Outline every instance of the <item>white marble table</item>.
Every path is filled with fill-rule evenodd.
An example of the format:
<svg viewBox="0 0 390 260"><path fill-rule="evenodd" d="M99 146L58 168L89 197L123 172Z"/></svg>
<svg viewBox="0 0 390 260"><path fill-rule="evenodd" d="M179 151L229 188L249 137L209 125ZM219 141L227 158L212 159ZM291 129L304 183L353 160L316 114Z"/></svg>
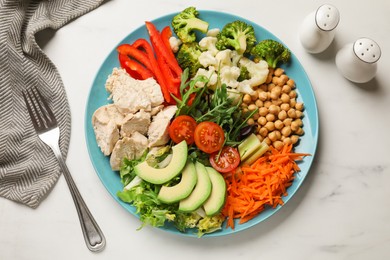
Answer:
<svg viewBox="0 0 390 260"><path fill-rule="evenodd" d="M325 1L338 7L341 17L335 41L325 53L314 55L306 53L299 42L297 32L304 16L325 2L320 1L288 0L271 1L237 0L214 1L160 0L136 1L113 0L55 32L49 31L40 34L38 38L44 50L56 65L65 84L72 112L72 135L67 163L82 194L105 234L107 241L106 249L100 253L91 253L85 246L74 206L64 178L60 179L51 193L39 207L34 210L7 200L0 198L0 259L192 259L359 259L390 259L390 208L388 200L390 196L390 60L389 56L390 36L390 4L389 0ZM112 199L100 181L91 164L85 143L84 128L84 114L88 93L96 72L109 51L125 36L144 22L168 13L180 11L191 4L201 9L223 11L242 16L261 25L279 37L295 54L304 66L313 86L319 107L320 127L319 143L315 161L307 178L299 191L284 207L268 220L250 229L230 236L208 239L197 239L173 235L150 227L138 232L139 222ZM338 48L363 36L369 37L377 41L383 49L376 78L368 84L354 84L343 78L336 69L334 59Z"/></svg>

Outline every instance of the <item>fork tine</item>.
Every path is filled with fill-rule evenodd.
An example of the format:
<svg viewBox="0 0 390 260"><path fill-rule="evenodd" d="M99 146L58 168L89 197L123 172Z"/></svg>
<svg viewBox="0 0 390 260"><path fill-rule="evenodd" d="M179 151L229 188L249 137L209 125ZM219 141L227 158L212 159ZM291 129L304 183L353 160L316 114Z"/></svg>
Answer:
<svg viewBox="0 0 390 260"><path fill-rule="evenodd" d="M37 102L42 112L45 111L47 112L45 113L43 113L47 119L47 120L52 122L53 124L57 124L56 118L55 117L47 102L46 103L45 99L40 92L36 87L32 87L32 91L35 97L38 102ZM36 92L37 94L37 95L35 94ZM35 89L35 93L34 91ZM42 108L44 107L44 109ZM42 106L43 104L43 107Z"/></svg>
<svg viewBox="0 0 390 260"><path fill-rule="evenodd" d="M40 127L37 122L36 119L36 117L33 110L36 112L35 108L32 108L33 101L32 103L31 98L28 92L28 90L22 92L26 105L28 112L32 122L35 129L39 129ZM42 122L39 123L42 125Z"/></svg>

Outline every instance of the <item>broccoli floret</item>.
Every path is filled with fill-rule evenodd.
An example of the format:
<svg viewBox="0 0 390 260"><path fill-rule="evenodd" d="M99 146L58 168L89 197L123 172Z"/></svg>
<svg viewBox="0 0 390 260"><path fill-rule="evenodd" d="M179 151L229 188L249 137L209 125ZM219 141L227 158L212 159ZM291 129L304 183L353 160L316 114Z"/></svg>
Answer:
<svg viewBox="0 0 390 260"><path fill-rule="evenodd" d="M284 45L277 41L270 39L265 40L261 41L252 49L251 53L254 57L256 59L262 59L266 61L271 68L276 68L277 64L280 62L287 63L290 59L291 54L289 50Z"/></svg>
<svg viewBox="0 0 390 260"><path fill-rule="evenodd" d="M202 66L199 61L199 58L202 52L198 43L196 42L192 42L190 43L186 43L182 44L178 52L176 57L180 66L184 71L185 67L189 69L189 76L191 77L195 76L196 73L198 69Z"/></svg>
<svg viewBox="0 0 390 260"><path fill-rule="evenodd" d="M174 31L179 38L184 43L194 42L196 40L195 29L203 33L207 32L209 24L206 22L198 18L199 13L195 7L188 7L180 13L173 17L172 22L172 26Z"/></svg>
<svg viewBox="0 0 390 260"><path fill-rule="evenodd" d="M256 41L255 33L253 27L242 21L236 20L236 21L226 24L217 36L216 46L219 50L230 49L236 50L238 54L250 53L251 49L255 45Z"/></svg>
<svg viewBox="0 0 390 260"><path fill-rule="evenodd" d="M237 80L239 82L243 81L244 80L250 79L250 74L247 68L248 67L242 66L240 68L240 74Z"/></svg>

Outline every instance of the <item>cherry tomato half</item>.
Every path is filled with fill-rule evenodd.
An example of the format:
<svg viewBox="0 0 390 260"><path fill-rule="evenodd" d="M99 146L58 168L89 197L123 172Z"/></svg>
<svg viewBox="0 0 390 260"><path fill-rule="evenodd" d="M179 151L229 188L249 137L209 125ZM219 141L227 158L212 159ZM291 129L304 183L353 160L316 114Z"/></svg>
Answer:
<svg viewBox="0 0 390 260"><path fill-rule="evenodd" d="M206 153L212 153L218 151L222 148L225 138L223 129L217 124L213 122L206 122L206 121L198 124L198 126L196 127L194 135L195 141L196 146L201 150Z"/></svg>
<svg viewBox="0 0 390 260"><path fill-rule="evenodd" d="M230 172L231 171L238 167L240 160L239 152L234 148L229 146L225 146L222 150L220 154L219 153L219 152L212 153L210 156L210 162L213 168L219 172L224 173Z"/></svg>
<svg viewBox="0 0 390 260"><path fill-rule="evenodd" d="M186 141L188 145L190 145L194 143L194 132L197 125L196 121L191 117L186 115L182 115L175 118L170 125L168 130L170 138L176 143L179 143L184 140Z"/></svg>

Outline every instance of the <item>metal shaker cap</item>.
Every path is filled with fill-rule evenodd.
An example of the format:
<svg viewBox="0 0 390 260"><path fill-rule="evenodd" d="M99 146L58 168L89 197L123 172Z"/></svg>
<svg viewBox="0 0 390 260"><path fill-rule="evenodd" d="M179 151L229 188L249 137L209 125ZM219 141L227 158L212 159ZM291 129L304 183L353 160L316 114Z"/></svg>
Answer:
<svg viewBox="0 0 390 260"><path fill-rule="evenodd" d="M317 9L315 17L316 23L318 27L319 28L324 31L330 31L334 30L337 26L339 22L340 18L340 14L337 8L332 5L328 4L324 4Z"/></svg>
<svg viewBox="0 0 390 260"><path fill-rule="evenodd" d="M359 59L367 63L374 63L378 61L381 55L381 50L379 46L376 42L371 39L367 38L361 38L357 40L356 40L353 46L353 48L354 52Z"/></svg>

